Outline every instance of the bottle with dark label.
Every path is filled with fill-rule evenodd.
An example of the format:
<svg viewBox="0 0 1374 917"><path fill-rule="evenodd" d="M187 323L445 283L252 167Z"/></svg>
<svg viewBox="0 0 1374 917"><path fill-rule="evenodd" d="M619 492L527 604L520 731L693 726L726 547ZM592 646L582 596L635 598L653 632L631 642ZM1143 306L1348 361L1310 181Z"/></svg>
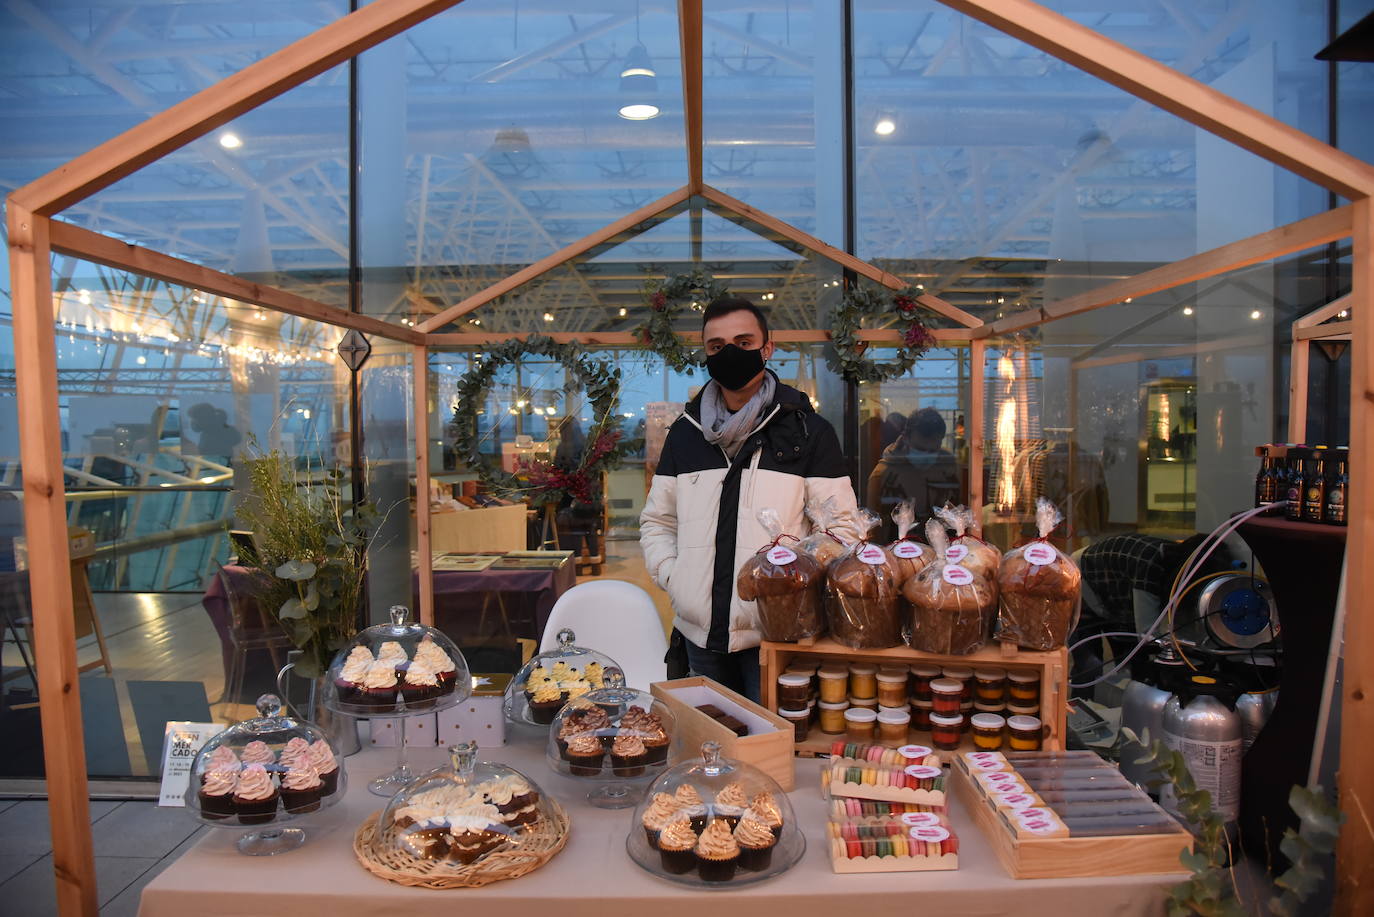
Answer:
<svg viewBox="0 0 1374 917"><path fill-rule="evenodd" d="M1338 451L1335 457L1335 469L1328 479L1325 497L1324 520L1327 524L1340 525L1347 525L1348 472L1347 467L1347 454L1343 451Z"/></svg>
<svg viewBox="0 0 1374 917"><path fill-rule="evenodd" d="M1307 450L1290 449L1288 453L1287 469L1284 481L1284 498L1286 500L1285 517L1290 520L1297 521L1302 520L1303 482Z"/></svg>
<svg viewBox="0 0 1374 917"><path fill-rule="evenodd" d="M1255 480L1255 506L1259 507L1271 502L1265 498L1270 489L1270 483L1274 460L1270 455L1267 447L1260 447L1264 450L1261 466Z"/></svg>
<svg viewBox="0 0 1374 917"><path fill-rule="evenodd" d="M1327 488L1326 471L1326 449L1319 449L1312 458L1307 460L1303 478L1303 502L1302 517L1305 521L1321 522L1324 515Z"/></svg>

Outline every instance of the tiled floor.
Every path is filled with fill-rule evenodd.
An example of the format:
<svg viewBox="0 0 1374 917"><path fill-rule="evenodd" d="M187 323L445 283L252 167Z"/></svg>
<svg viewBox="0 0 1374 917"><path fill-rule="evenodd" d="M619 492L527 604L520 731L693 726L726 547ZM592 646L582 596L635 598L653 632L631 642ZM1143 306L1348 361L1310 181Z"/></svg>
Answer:
<svg viewBox="0 0 1374 917"><path fill-rule="evenodd" d="M98 896L102 915L109 917L135 917L142 888L194 843L204 828L197 827L183 810L157 807L152 801L91 801ZM0 800L0 914L45 917L57 914L46 801L38 800Z"/></svg>

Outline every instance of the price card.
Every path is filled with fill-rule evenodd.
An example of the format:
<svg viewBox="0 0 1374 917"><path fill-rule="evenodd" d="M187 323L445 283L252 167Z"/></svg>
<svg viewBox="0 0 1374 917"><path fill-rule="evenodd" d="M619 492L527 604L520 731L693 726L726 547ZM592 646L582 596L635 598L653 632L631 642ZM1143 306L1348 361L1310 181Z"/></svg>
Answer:
<svg viewBox="0 0 1374 917"><path fill-rule="evenodd" d="M949 584L957 586L967 586L973 582L973 574L965 567L955 564L950 564L943 568L942 575L943 579Z"/></svg>
<svg viewBox="0 0 1374 917"><path fill-rule="evenodd" d="M912 827L909 833L912 838L921 841L932 843L939 843L950 838L949 830L937 825L925 826Z"/></svg>
<svg viewBox="0 0 1374 917"><path fill-rule="evenodd" d="M905 767L904 772L908 775L917 779L932 779L941 776L942 772L942 768L923 765L912 765Z"/></svg>
<svg viewBox="0 0 1374 917"><path fill-rule="evenodd" d="M900 746L897 750L902 756L909 759L922 760L932 754L932 749L926 746L913 744Z"/></svg>
<svg viewBox="0 0 1374 917"><path fill-rule="evenodd" d="M946 550L946 563L958 564L969 555L969 549L964 544L951 544Z"/></svg>
<svg viewBox="0 0 1374 917"><path fill-rule="evenodd" d="M892 549L895 556L904 559L913 559L921 557L922 553L920 546L910 541L904 540L897 543Z"/></svg>
<svg viewBox="0 0 1374 917"><path fill-rule="evenodd" d="M165 728L161 787L158 806L183 806L190 779L191 766L198 752L207 741L226 727L222 724L179 721L168 721Z"/></svg>
<svg viewBox="0 0 1374 917"><path fill-rule="evenodd" d="M793 563L797 560L797 555L791 550L782 546L776 546L769 550L766 555L767 560L773 564L779 566L785 565Z"/></svg>

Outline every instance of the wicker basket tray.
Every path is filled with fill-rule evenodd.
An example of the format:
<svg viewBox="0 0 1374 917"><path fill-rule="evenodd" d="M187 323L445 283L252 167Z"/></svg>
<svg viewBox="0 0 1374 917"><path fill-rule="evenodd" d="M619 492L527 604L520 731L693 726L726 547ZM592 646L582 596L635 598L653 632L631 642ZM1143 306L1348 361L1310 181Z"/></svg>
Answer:
<svg viewBox="0 0 1374 917"><path fill-rule="evenodd" d="M353 846L355 855L362 866L379 877L402 885L439 889L478 887L502 880L520 877L542 866L564 848L570 833L570 819L556 800L543 796L539 802L540 820L525 831L521 845L510 849L493 851L479 861L465 866L445 860L428 860L415 857L397 849L380 854L373 851L370 843L380 812L373 812L356 831Z"/></svg>

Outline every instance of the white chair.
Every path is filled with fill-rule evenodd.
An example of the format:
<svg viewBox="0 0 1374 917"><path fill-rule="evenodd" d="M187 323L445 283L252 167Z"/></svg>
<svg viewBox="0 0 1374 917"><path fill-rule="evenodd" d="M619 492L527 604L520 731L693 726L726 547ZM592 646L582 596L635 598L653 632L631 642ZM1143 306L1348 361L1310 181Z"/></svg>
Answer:
<svg viewBox="0 0 1374 917"><path fill-rule="evenodd" d="M540 652L556 649L558 632L565 627L574 631L577 645L601 652L622 665L628 686L648 690L651 683L664 680L666 676L665 656L668 645L662 622L653 600L647 592L632 583L615 580L597 580L576 585L561 596L553 608L542 635Z"/></svg>

